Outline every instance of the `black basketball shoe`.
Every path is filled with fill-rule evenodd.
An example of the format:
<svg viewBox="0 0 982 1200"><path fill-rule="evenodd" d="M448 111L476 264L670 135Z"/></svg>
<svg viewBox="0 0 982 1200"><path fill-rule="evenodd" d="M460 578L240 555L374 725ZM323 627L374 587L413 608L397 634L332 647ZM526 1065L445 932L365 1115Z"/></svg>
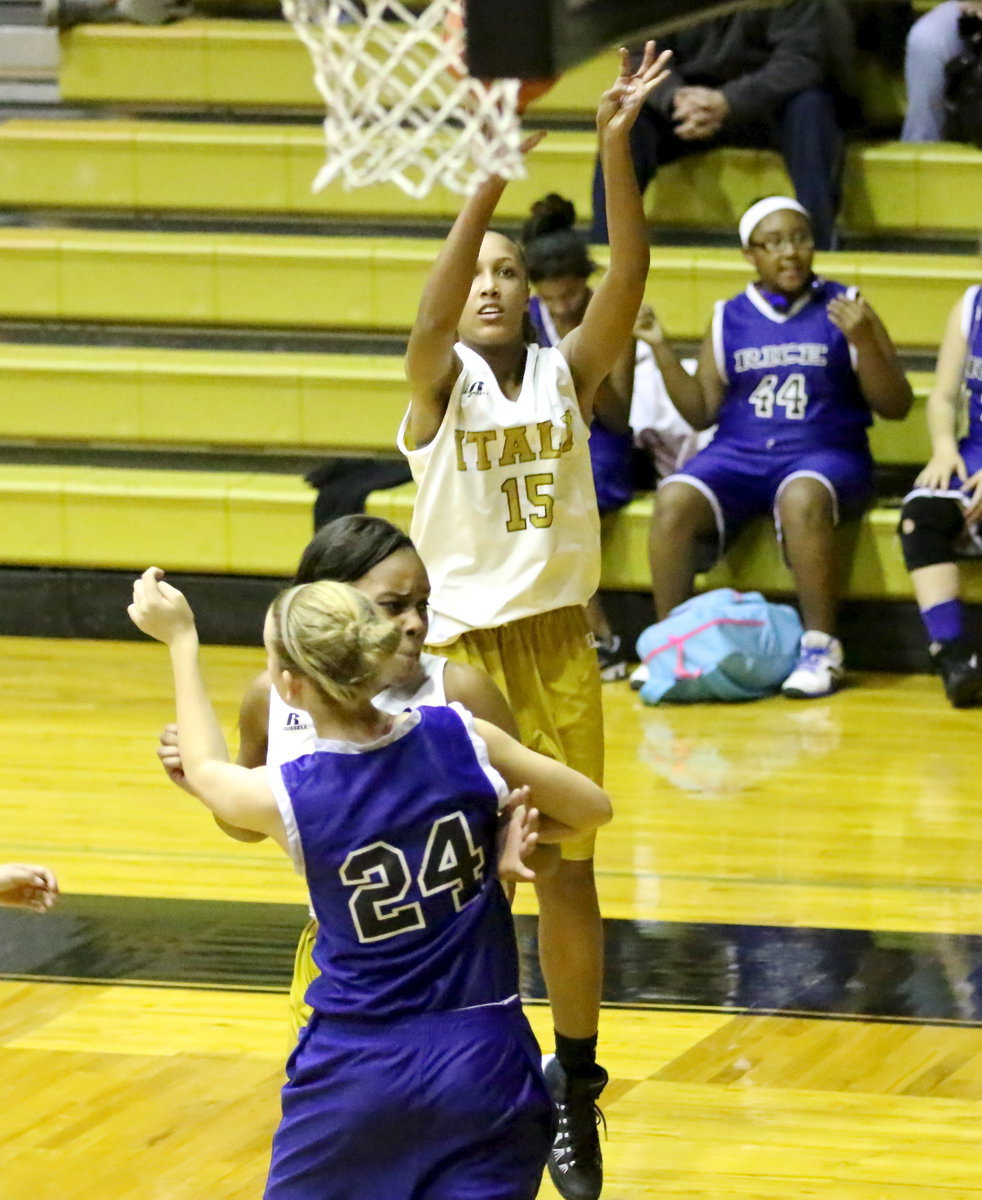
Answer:
<svg viewBox="0 0 982 1200"><path fill-rule="evenodd" d="M953 707L962 708L973 706L982 696L982 664L977 653L960 640L932 643L930 650L936 671L941 675L946 695Z"/></svg>
<svg viewBox="0 0 982 1200"><path fill-rule="evenodd" d="M598 1128L600 1124L606 1125L597 1101L608 1080L607 1072L599 1066L595 1068L596 1073L586 1077L568 1077L557 1059L553 1057L545 1067L545 1078L556 1108L557 1128L548 1163L549 1173L554 1185L564 1200L599 1200L603 1182L603 1167Z"/></svg>

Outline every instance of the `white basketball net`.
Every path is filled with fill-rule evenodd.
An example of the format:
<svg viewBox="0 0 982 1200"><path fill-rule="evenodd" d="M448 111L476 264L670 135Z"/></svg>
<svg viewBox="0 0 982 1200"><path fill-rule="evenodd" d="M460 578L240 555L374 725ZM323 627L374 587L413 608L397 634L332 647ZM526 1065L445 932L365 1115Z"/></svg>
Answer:
<svg viewBox="0 0 982 1200"><path fill-rule="evenodd" d="M318 192L338 177L349 189L391 180L412 197L423 197L437 181L457 192L470 193L492 173L510 179L525 176L518 105L519 80L492 80L486 84L467 75L463 55L462 0L435 0L415 14L397 0L282 0L284 12L313 57L316 84L326 104L325 134L327 157L312 186Z"/></svg>

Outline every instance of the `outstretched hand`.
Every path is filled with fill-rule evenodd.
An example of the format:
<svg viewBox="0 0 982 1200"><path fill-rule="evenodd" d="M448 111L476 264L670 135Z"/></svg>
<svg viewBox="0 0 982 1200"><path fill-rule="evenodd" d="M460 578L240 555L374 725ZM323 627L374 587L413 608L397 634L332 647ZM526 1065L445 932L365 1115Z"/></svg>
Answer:
<svg viewBox="0 0 982 1200"><path fill-rule="evenodd" d="M530 789L525 786L512 791L506 804L501 811L502 823L498 837L498 878L504 882L533 882L536 873L526 865L526 861L535 850L538 842L538 810L527 805Z"/></svg>
<svg viewBox="0 0 982 1200"><path fill-rule="evenodd" d="M668 77L671 51L664 51L655 57L655 41L648 41L645 46L643 58L637 70L632 72L629 51L623 46L620 50L621 67L619 75L612 87L603 94L597 111L596 124L601 136L607 133L627 133L634 124L641 106L654 89Z"/></svg>
<svg viewBox="0 0 982 1200"><path fill-rule="evenodd" d="M53 873L46 867L30 864L6 863L0 865L0 905L19 907L42 913L48 911L54 904L59 892L58 883Z"/></svg>
<svg viewBox="0 0 982 1200"><path fill-rule="evenodd" d="M194 632L195 626L193 613L183 593L164 580L164 572L160 568L150 567L133 584L133 602L127 608L128 616L138 628L149 636L168 645L183 633Z"/></svg>

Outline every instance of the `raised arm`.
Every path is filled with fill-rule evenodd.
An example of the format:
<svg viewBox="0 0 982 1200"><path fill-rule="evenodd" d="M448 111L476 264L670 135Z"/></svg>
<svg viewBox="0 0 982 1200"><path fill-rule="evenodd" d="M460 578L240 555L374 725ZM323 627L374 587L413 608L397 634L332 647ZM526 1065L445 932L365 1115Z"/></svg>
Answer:
<svg viewBox="0 0 982 1200"><path fill-rule="evenodd" d="M866 401L873 412L886 419L901 419L906 416L913 402L913 393L890 337L879 317L860 295L853 298L841 296L830 301L828 309L830 319L844 334L856 352L856 369L861 390Z"/></svg>
<svg viewBox="0 0 982 1200"><path fill-rule="evenodd" d="M629 340L642 301L650 260L647 225L630 151L630 133L642 104L654 88L667 77L668 51L655 58L654 42L647 43L640 67L633 73L628 50L621 48L621 71L613 86L603 95L597 113L600 163L605 182L609 248L609 267L592 296L581 324L564 338L559 347L569 363L583 417L588 423L592 416L595 393L601 381L611 372Z"/></svg>
<svg viewBox="0 0 982 1200"><path fill-rule="evenodd" d="M957 474L963 482L968 478L967 469L958 449L957 430L961 391L967 345L962 328L962 303L959 299L950 312L938 356L934 381L926 406L926 416L931 445L931 459L917 477L916 486L931 488L943 488L948 486L952 474Z"/></svg>
<svg viewBox="0 0 982 1200"><path fill-rule="evenodd" d="M696 430L706 429L716 423L726 393L726 384L720 373L716 357L713 335L711 329L705 336L700 347L695 377L698 387L698 394L701 404L691 415L679 410Z"/></svg>
<svg viewBox="0 0 982 1200"><path fill-rule="evenodd" d="M531 750L490 723L476 719L475 727L487 744L489 760L513 790L528 785L531 793L531 802L540 812L539 841L543 843L557 842L589 832L608 822L612 815L610 799L602 789L577 771Z"/></svg>
<svg viewBox="0 0 982 1200"><path fill-rule="evenodd" d="M716 421L724 392L724 383L719 374L715 359L711 328L706 334L700 349L698 368L695 377L685 370L674 348L667 339L654 313L648 306L643 306L635 327L635 336L650 346L670 399L681 416L697 430L709 428Z"/></svg>
<svg viewBox="0 0 982 1200"><path fill-rule="evenodd" d="M405 368L410 388L410 411L409 430L415 445L424 445L436 435L445 414L451 390L461 367L453 352L457 329L472 284L481 243L505 186L505 181L494 175L485 181L468 198L438 254L423 290L407 346Z"/></svg>
<svg viewBox="0 0 982 1200"><path fill-rule="evenodd" d="M272 837L286 849L286 834L276 801L262 769L252 770L229 762L226 743L200 674L198 637L191 609L182 593L164 581L161 569L150 567L134 582L133 599L127 610L134 623L145 633L168 646L173 670L180 754L190 790L214 815L230 825Z"/></svg>

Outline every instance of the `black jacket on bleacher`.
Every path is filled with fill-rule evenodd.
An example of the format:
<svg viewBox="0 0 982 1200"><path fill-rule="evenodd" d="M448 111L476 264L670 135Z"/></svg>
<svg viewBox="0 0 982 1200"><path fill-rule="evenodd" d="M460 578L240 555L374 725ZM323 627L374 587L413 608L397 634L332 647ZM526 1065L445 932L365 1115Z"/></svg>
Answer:
<svg viewBox="0 0 982 1200"><path fill-rule="evenodd" d="M667 117L671 116L675 92L684 85L702 85L723 91L735 122L768 120L789 96L819 84L833 84L841 92L851 92L854 40L851 18L839 0L793 0L777 7L739 11L692 26L658 39L658 48L673 50L672 74L652 94L647 103Z"/></svg>

